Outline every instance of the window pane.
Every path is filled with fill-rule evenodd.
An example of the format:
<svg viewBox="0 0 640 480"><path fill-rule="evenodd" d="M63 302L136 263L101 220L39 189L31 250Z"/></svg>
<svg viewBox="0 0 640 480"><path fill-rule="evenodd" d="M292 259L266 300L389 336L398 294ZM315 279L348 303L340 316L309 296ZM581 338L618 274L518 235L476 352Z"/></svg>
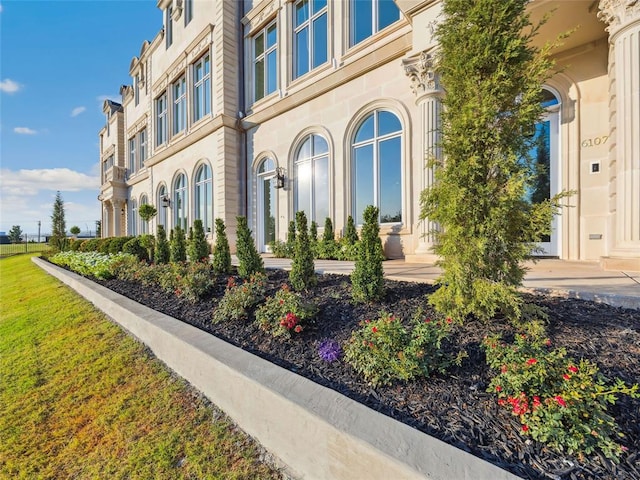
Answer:
<svg viewBox="0 0 640 480"><path fill-rule="evenodd" d="M558 104L559 102L555 95L550 91L545 89L542 89L542 105L543 107L547 107Z"/></svg>
<svg viewBox="0 0 640 480"><path fill-rule="evenodd" d="M373 114L368 117L365 120L361 125L357 131L355 139L356 144L357 143L374 138L374 118Z"/></svg>
<svg viewBox="0 0 640 480"><path fill-rule="evenodd" d="M258 173L262 173L271 172L271 171L275 170L275 164L273 160L269 158L266 158L261 164L258 170Z"/></svg>
<svg viewBox="0 0 640 480"><path fill-rule="evenodd" d="M277 41L277 30L275 22L274 24L267 28L267 49L275 45Z"/></svg>
<svg viewBox="0 0 640 480"><path fill-rule="evenodd" d="M268 76L267 81L267 93L273 93L277 88L277 51L271 51L267 56L267 72Z"/></svg>
<svg viewBox="0 0 640 480"><path fill-rule="evenodd" d="M276 203L275 200L276 196L275 183L275 178L262 179L263 185L262 189L263 193L263 229L264 233L263 244L266 245L275 240Z"/></svg>
<svg viewBox="0 0 640 480"><path fill-rule="evenodd" d="M305 211L306 216L310 218L311 211L310 207L311 203L311 161L305 161L307 162L298 163L296 167L296 182L297 204L296 211Z"/></svg>
<svg viewBox="0 0 640 480"><path fill-rule="evenodd" d="M378 135L381 136L386 135L391 133L400 132L402 128L400 121L393 113L385 111L379 111L378 114Z"/></svg>
<svg viewBox="0 0 640 480"><path fill-rule="evenodd" d="M352 40L352 46L358 43L372 35L372 1L364 0L352 0L351 2L352 10L352 30L351 34Z"/></svg>
<svg viewBox="0 0 640 480"><path fill-rule="evenodd" d="M203 70L202 63L200 62L195 65L194 74L194 79L196 82L199 81L203 78Z"/></svg>
<svg viewBox="0 0 640 480"><path fill-rule="evenodd" d="M323 157L314 161L314 193L315 211L313 219L318 223L329 216L329 186L328 163L328 157Z"/></svg>
<svg viewBox="0 0 640 480"><path fill-rule="evenodd" d="M313 4L313 14L314 14L318 12L324 8L327 4L327 0L312 0Z"/></svg>
<svg viewBox="0 0 640 480"><path fill-rule="evenodd" d="M204 73L205 75L209 74L210 70L210 63L209 56L207 55L204 60Z"/></svg>
<svg viewBox="0 0 640 480"><path fill-rule="evenodd" d="M264 37L262 33L255 37L254 43L255 41L254 52L254 58L256 58L261 55L264 51Z"/></svg>
<svg viewBox="0 0 640 480"><path fill-rule="evenodd" d="M302 144L298 153L298 157L297 158L301 160L310 158L312 154L311 153L311 146L312 138L310 135Z"/></svg>
<svg viewBox="0 0 640 480"><path fill-rule="evenodd" d="M297 33L295 41L296 43L296 55L295 76L296 78L308 72L309 70L309 29L306 27Z"/></svg>
<svg viewBox="0 0 640 480"><path fill-rule="evenodd" d="M365 145L365 146L354 149L354 176L355 180L354 184L355 190L354 214L357 224L363 224L363 213L366 206L374 204L373 175L373 145Z"/></svg>
<svg viewBox="0 0 640 480"><path fill-rule="evenodd" d="M203 106L203 110L202 114L205 115L210 113L211 104L210 91L210 80L206 79L204 83L204 87L203 91L204 95L203 102L204 102Z"/></svg>
<svg viewBox="0 0 640 480"><path fill-rule="evenodd" d="M309 7L308 0L302 0L296 4L295 9L295 20L296 18L295 26L297 27L299 26L309 19Z"/></svg>
<svg viewBox="0 0 640 480"><path fill-rule="evenodd" d="M400 19L400 13L398 8L394 1L395 0L378 0L379 9L378 14L378 21L377 30L379 31L397 21Z"/></svg>
<svg viewBox="0 0 640 480"><path fill-rule="evenodd" d="M379 143L379 160L380 170L379 175L380 195L380 223L399 222L402 220L401 214L402 210L401 166L401 137L396 137Z"/></svg>
<svg viewBox="0 0 640 480"><path fill-rule="evenodd" d="M255 73L254 72L255 82L255 100L261 99L264 95L264 62L265 61L261 60L255 63L254 69Z"/></svg>
<svg viewBox="0 0 640 480"><path fill-rule="evenodd" d="M328 145L326 140L322 137L318 135L313 135L313 151L314 157L328 152Z"/></svg>
<svg viewBox="0 0 640 480"><path fill-rule="evenodd" d="M328 51L327 32L327 14L325 13L313 22L313 66L314 68L327 62Z"/></svg>

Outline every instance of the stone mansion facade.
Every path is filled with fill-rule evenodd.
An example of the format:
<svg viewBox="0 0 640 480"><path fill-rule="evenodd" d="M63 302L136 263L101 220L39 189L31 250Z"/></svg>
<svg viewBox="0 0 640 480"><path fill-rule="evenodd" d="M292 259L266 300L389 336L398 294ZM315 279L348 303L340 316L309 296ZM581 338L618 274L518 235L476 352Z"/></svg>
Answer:
<svg viewBox="0 0 640 480"><path fill-rule="evenodd" d="M165 24L153 40L143 42L139 53L130 62L131 84L120 87L121 101L105 101L106 126L100 131L102 236L154 233L157 225L190 227L195 219L201 218L212 242L214 217L224 219L232 245L235 240L236 215L246 215L260 251L267 251L270 240L285 239L289 220L301 209L321 227L329 216L340 233L350 214L359 224L365 205L373 204L380 208L381 235L387 257L431 262L430 223L419 221L419 193L433 181L432 172L425 168L425 154L440 155L438 134L442 92L432 62L437 46L433 36L441 14L441 0L158 0ZM541 43L575 27L575 31L554 54L559 70L543 86L547 113L535 130L544 146L548 167L547 196L563 190L576 191L554 223L553 234L541 244L546 255L566 260L600 261L605 268L640 270L640 0L531 0L529 8L533 22L552 11L537 40ZM147 225L138 215L139 206L146 203L156 206L159 214Z"/></svg>

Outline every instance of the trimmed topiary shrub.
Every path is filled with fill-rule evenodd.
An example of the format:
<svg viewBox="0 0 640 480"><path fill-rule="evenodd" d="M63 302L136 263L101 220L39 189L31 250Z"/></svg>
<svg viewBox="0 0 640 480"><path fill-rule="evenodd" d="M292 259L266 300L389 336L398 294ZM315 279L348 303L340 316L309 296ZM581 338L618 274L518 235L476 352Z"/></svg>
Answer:
<svg viewBox="0 0 640 480"><path fill-rule="evenodd" d="M227 274L231 273L231 257L229 245L226 233L226 228L223 220L219 218L215 218L215 230L216 242L213 249L213 268L215 273L219 275L222 274Z"/></svg>
<svg viewBox="0 0 640 480"><path fill-rule="evenodd" d="M146 261L149 259L147 249L142 246L139 237L134 237L129 240L123 245L122 252L130 254L136 256L140 260Z"/></svg>
<svg viewBox="0 0 640 480"><path fill-rule="evenodd" d="M309 289L317 284L317 278L315 274L313 255L309 240L307 228L307 219L303 210L296 213L296 223L297 227L295 248L293 257L292 268L289 275L289 280L294 290L300 291Z"/></svg>
<svg viewBox="0 0 640 480"><path fill-rule="evenodd" d="M172 233L169 248L170 246L170 261L174 263L182 262L186 261L186 243L185 234L182 228L178 224L172 231Z"/></svg>
<svg viewBox="0 0 640 480"><path fill-rule="evenodd" d="M259 273L264 273L264 264L262 259L257 251L252 235L251 231L249 230L246 217L237 216L237 235L236 250L239 263L238 268L239 275L243 278L249 278L252 274Z"/></svg>
<svg viewBox="0 0 640 480"><path fill-rule="evenodd" d="M377 300L382 298L384 294L383 271L382 263L384 259L382 244L379 237L378 208L370 205L364 210L364 224L362 230L362 237L359 243L358 254L355 264L355 269L351 276L352 286L352 296L354 301L359 302L364 302Z"/></svg>
<svg viewBox="0 0 640 480"><path fill-rule="evenodd" d="M156 240L155 244L154 261L157 264L161 264L168 263L170 259L170 251L169 244L167 240L166 233L164 226L160 224L157 227Z"/></svg>
<svg viewBox="0 0 640 480"><path fill-rule="evenodd" d="M191 235L190 241L188 247L188 253L190 261L208 261L210 248L205 236L202 221L203 220L197 219L194 222L193 227L190 231Z"/></svg>
<svg viewBox="0 0 640 480"><path fill-rule="evenodd" d="M288 228L286 244L286 258L292 258L294 253L295 248L296 232L296 225L294 220L291 220L288 225Z"/></svg>
<svg viewBox="0 0 640 480"><path fill-rule="evenodd" d="M115 254L119 253L123 251L124 244L134 237L128 236L124 236L122 237L114 237L109 244L109 249L108 253Z"/></svg>
<svg viewBox="0 0 640 480"><path fill-rule="evenodd" d="M325 220L324 229L322 239L318 244L317 250L318 258L325 259L337 259L337 243L335 239L335 235L332 221L328 216Z"/></svg>

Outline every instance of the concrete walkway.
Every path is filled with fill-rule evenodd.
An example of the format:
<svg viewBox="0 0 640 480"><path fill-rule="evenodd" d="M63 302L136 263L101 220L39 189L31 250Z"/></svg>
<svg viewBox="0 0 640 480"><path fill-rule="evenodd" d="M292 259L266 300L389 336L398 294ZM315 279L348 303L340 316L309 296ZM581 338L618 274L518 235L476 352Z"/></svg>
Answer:
<svg viewBox="0 0 640 480"><path fill-rule="evenodd" d="M525 291L565 296L609 304L613 306L640 309L640 272L603 271L597 262L573 262L549 259L543 259L536 262L527 262L528 271L523 286ZM408 263L403 260L390 260L383 262L385 277L396 280L432 283L439 277L441 270L433 264ZM326 273L351 274L355 262L323 260L315 260L316 272ZM291 260L274 258L268 255L263 255L266 268L290 269Z"/></svg>

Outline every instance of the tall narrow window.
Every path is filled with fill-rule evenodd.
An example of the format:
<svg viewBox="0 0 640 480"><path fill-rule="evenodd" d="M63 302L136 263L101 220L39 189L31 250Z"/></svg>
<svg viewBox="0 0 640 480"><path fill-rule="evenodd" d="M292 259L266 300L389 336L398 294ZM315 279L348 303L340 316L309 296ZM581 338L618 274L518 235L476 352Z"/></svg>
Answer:
<svg viewBox="0 0 640 480"><path fill-rule="evenodd" d="M213 199L212 190L212 181L211 170L209 166L204 163L197 171L195 183L195 195L196 219L202 220L203 226L205 232L210 232L213 224L213 207L212 203Z"/></svg>
<svg viewBox="0 0 640 480"><path fill-rule="evenodd" d="M136 199L132 199L130 204L129 227L129 232L128 232L130 236L136 236L138 233L137 225L138 223L138 211Z"/></svg>
<svg viewBox="0 0 640 480"><path fill-rule="evenodd" d="M140 131L138 135L139 139L138 141L139 149L139 163L141 169L144 161L147 159L147 141L146 128Z"/></svg>
<svg viewBox="0 0 640 480"><path fill-rule="evenodd" d="M141 75L137 74L134 78L134 104L136 107L139 103L139 84L140 76Z"/></svg>
<svg viewBox="0 0 640 480"><path fill-rule="evenodd" d="M173 28L173 21L172 16L173 10L170 5L165 11L165 45L167 50L172 44Z"/></svg>
<svg viewBox="0 0 640 480"><path fill-rule="evenodd" d="M257 225L258 229L257 237L258 245L260 251L269 251L271 242L275 241L277 228L277 192L276 165L273 159L267 158L260 163L257 171L258 219Z"/></svg>
<svg viewBox="0 0 640 480"><path fill-rule="evenodd" d="M359 224L363 223L363 211L369 205L373 205L379 208L379 217L380 223L397 223L402 221L402 126L397 116L389 111L379 110L367 116L361 123L355 134L352 146L353 208L353 214Z"/></svg>
<svg viewBox="0 0 640 480"><path fill-rule="evenodd" d="M135 137L132 137L129 141L129 174L133 174L137 171L136 156L136 146Z"/></svg>
<svg viewBox="0 0 640 480"><path fill-rule="evenodd" d="M173 197L172 206L174 214L174 226L180 226L183 230L187 230L187 209L188 205L187 188L187 180L185 174L179 174L174 183Z"/></svg>
<svg viewBox="0 0 640 480"><path fill-rule="evenodd" d="M211 87L210 58L208 54L204 56L193 65L193 120L194 122L209 114L211 110Z"/></svg>
<svg viewBox="0 0 640 480"><path fill-rule="evenodd" d="M293 68L294 78L301 76L326 62L328 57L327 26L327 0L299 0L294 7L294 59L295 63Z"/></svg>
<svg viewBox="0 0 640 480"><path fill-rule="evenodd" d="M164 144L167 140L167 95L165 91L160 97L156 99L156 146Z"/></svg>
<svg viewBox="0 0 640 480"><path fill-rule="evenodd" d="M304 210L310 221L316 221L320 226L329 215L329 151L327 141L319 135L310 135L303 142L297 154L295 162L295 185L296 211Z"/></svg>
<svg viewBox="0 0 640 480"><path fill-rule="evenodd" d="M173 115L172 134L174 135L183 131L186 126L186 79L183 75L179 80L172 85L173 111Z"/></svg>
<svg viewBox="0 0 640 480"><path fill-rule="evenodd" d="M351 24L351 47L357 44L381 30L394 23L400 19L400 12L394 0L350 0Z"/></svg>
<svg viewBox="0 0 640 480"><path fill-rule="evenodd" d="M193 0L184 0L184 25L186 26L189 24L193 17Z"/></svg>
<svg viewBox="0 0 640 480"><path fill-rule="evenodd" d="M148 222L141 219L140 220L140 234L147 234L148 232ZM140 199L140 203L139 204L140 206L148 204L147 195L143 194Z"/></svg>
<svg viewBox="0 0 640 480"><path fill-rule="evenodd" d="M254 83L254 100L256 101L276 91L278 74L277 69L277 28L275 20L253 38L253 49L254 57L253 61Z"/></svg>

